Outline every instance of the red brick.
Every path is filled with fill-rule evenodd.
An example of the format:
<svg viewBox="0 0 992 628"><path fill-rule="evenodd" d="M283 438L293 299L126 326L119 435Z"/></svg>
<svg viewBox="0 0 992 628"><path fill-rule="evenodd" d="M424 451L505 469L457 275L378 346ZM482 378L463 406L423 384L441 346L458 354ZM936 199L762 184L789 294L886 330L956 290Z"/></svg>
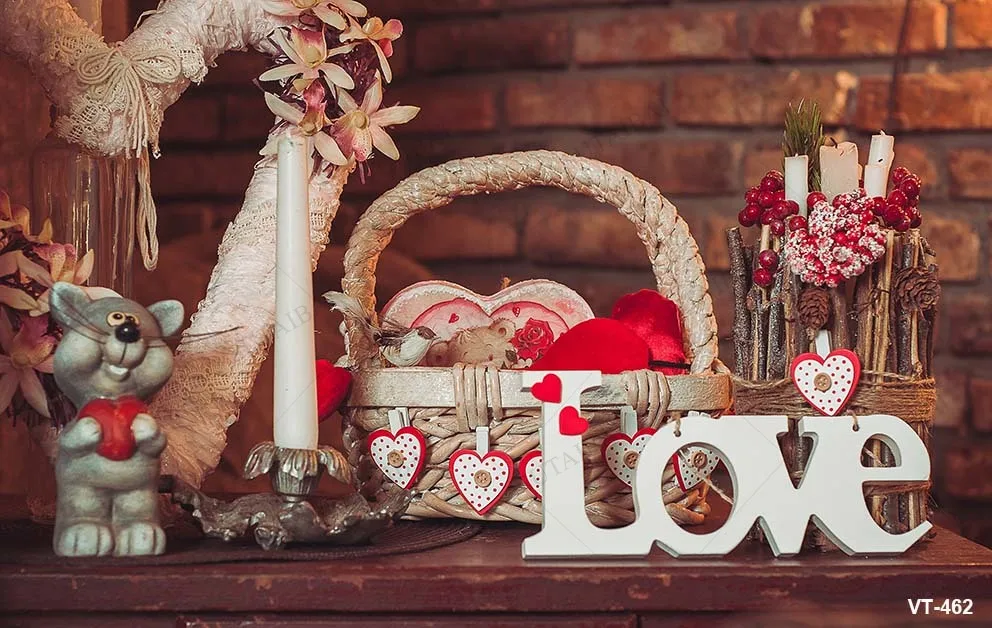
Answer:
<svg viewBox="0 0 992 628"><path fill-rule="evenodd" d="M972 425L977 431L986 432L992 432L992 380L988 379L973 379L970 383L969 389L972 413Z"/></svg>
<svg viewBox="0 0 992 628"><path fill-rule="evenodd" d="M950 320L950 346L956 354L969 356L974 355L992 355L992 299L986 296L974 295L947 303L948 299L944 299L941 310L946 313Z"/></svg>
<svg viewBox="0 0 992 628"><path fill-rule="evenodd" d="M958 0L954 5L954 47L961 49L992 48L992 0Z"/></svg>
<svg viewBox="0 0 992 628"><path fill-rule="evenodd" d="M568 61L568 23L558 16L526 16L463 22L440 22L426 23L417 29L414 35L414 61L417 69L434 72L439 71L525 67L537 67L563 65Z"/></svg>
<svg viewBox="0 0 992 628"><path fill-rule="evenodd" d="M662 86L660 81L651 79L582 76L574 77L523 79L512 82L507 88L506 105L508 120L512 126L521 127L551 126L618 127L657 126L661 124L663 113Z"/></svg>
<svg viewBox="0 0 992 628"><path fill-rule="evenodd" d="M176 142L206 142L219 139L221 131L221 99L220 95L204 94L195 91L186 94L166 110L159 137L163 143ZM257 95L261 100L261 93Z"/></svg>
<svg viewBox="0 0 992 628"><path fill-rule="evenodd" d="M209 70L205 81L205 85L251 85L251 81L255 79L268 68L271 62L267 56L258 52L228 52L218 58L216 67Z"/></svg>
<svg viewBox="0 0 992 628"><path fill-rule="evenodd" d="M426 212L414 217L396 231L391 246L415 259L422 261L484 259L502 259L515 257L518 249L518 236L514 225L504 220L495 220L468 214L444 210L435 212Z"/></svg>
<svg viewBox="0 0 992 628"><path fill-rule="evenodd" d="M963 499L985 501L992 500L992 441L980 441L947 450L944 468L944 480L946 484L946 490L951 496Z"/></svg>
<svg viewBox="0 0 992 628"><path fill-rule="evenodd" d="M936 253L939 267L939 276L941 281L973 281L977 279L981 246L981 241L973 225L969 222L937 215L929 212L925 215L921 231Z"/></svg>
<svg viewBox="0 0 992 628"><path fill-rule="evenodd" d="M923 146L898 140L895 146L895 153L894 166L905 166L912 172L920 176L923 182L922 199L925 201L942 195L944 183L941 178L936 159L933 153Z"/></svg>
<svg viewBox="0 0 992 628"><path fill-rule="evenodd" d="M527 9L553 7L560 7L572 8L577 6L613 4L619 5L635 3L642 0L445 0L441 2L434 0L380 0L375 3L375 13L385 18L415 15L444 15L495 12L507 9L523 8Z"/></svg>
<svg viewBox="0 0 992 628"><path fill-rule="evenodd" d="M784 156L781 146L765 146L753 148L747 151L744 158L744 186L749 187L758 184L763 176L772 169L782 171L784 164Z"/></svg>
<svg viewBox="0 0 992 628"><path fill-rule="evenodd" d="M992 129L992 70L979 70L968 70L943 74L914 74L904 75L900 78L896 96L898 105L893 115L898 130L943 130ZM887 123L888 113L890 79L881 77L861 78L855 122L858 128L873 131L892 126Z"/></svg>
<svg viewBox="0 0 992 628"><path fill-rule="evenodd" d="M967 421L968 405L968 394L969 378L967 373L960 370L950 369L938 369L935 375L937 390L937 398L934 416L934 426L964 430Z"/></svg>
<svg viewBox="0 0 992 628"><path fill-rule="evenodd" d="M631 222L617 211L608 209L584 210L575 210L573 206L555 206L551 205L531 211L526 222L523 247L525 256L533 262L538 263L630 268L643 268L648 267L646 250Z"/></svg>
<svg viewBox="0 0 992 628"><path fill-rule="evenodd" d="M574 57L577 62L586 64L621 63L647 61L668 61L688 59L734 59L742 57L745 52L743 42L738 30L738 12L725 10L665 9L637 9L605 13L580 24L575 32Z"/></svg>
<svg viewBox="0 0 992 628"><path fill-rule="evenodd" d="M819 102L823 111L823 119L826 124L844 124L847 120L848 104L858 80L847 72L826 73L797 71L788 72L682 73L674 78L672 113L675 121L686 125L714 125L718 126L781 125L788 103L797 103L803 99Z"/></svg>
<svg viewBox="0 0 992 628"><path fill-rule="evenodd" d="M229 91L224 97L224 107L222 119L222 131L223 139L230 142L254 141L260 148L267 139L269 132L274 125L275 118L265 103L263 93L256 89Z"/></svg>
<svg viewBox="0 0 992 628"><path fill-rule="evenodd" d="M494 129L497 121L496 102L496 91L490 84L462 81L455 84L435 84L425 80L410 85L389 89L385 94L385 103L420 106L421 110L415 119L404 125L393 127L394 133L481 131Z"/></svg>
<svg viewBox="0 0 992 628"><path fill-rule="evenodd" d="M161 159L153 161L151 175L152 184L156 197L189 199L206 196L242 197L253 173L254 164L260 159L256 151L247 151L235 152L194 152L168 151L164 153Z"/></svg>
<svg viewBox="0 0 992 628"><path fill-rule="evenodd" d="M711 211L699 216L694 213L684 216L697 243L703 260L708 271L725 271L729 269L729 260L726 231L731 227L739 226L736 217L736 211L732 208L725 211L719 211L715 205Z"/></svg>
<svg viewBox="0 0 992 628"><path fill-rule="evenodd" d="M683 140L652 138L648 139L616 139L595 143L587 150L593 157L624 168L660 188L662 194L698 194L713 195L723 193L737 193L741 191L737 176L743 146L738 143L703 139Z"/></svg>
<svg viewBox="0 0 992 628"><path fill-rule="evenodd" d="M950 151L948 161L950 173L950 193L953 198L972 198L985 199L992 198L992 150L979 148L963 148Z"/></svg>
<svg viewBox="0 0 992 628"><path fill-rule="evenodd" d="M895 54L899 39L901 22L905 5L905 0L885 0L868 4L864 2L788 4L778 2L758 11L752 16L750 49L758 57L783 58L806 57L830 58L858 56L882 56ZM946 47L947 19L947 8L937 0L914 0L904 51L912 52L939 50Z"/></svg>
<svg viewBox="0 0 992 628"><path fill-rule="evenodd" d="M220 206L214 203L202 202L193 202L189 203L165 203L158 206L160 216L168 216L168 220L161 220L158 229L158 236L163 244L190 234L208 231L225 222L237 211L233 203Z"/></svg>

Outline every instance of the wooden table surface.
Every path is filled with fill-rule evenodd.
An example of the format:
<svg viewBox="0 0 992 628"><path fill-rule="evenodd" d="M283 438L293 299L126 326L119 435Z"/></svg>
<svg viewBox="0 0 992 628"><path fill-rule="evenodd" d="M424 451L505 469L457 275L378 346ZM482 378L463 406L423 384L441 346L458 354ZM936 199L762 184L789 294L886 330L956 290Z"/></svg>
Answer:
<svg viewBox="0 0 992 628"><path fill-rule="evenodd" d="M858 618L923 620L922 614L911 615L907 599L918 598L973 600L971 616L954 618L992 621L992 552L939 527L934 537L899 557L853 558L837 553L812 553L793 558L774 558L767 547L748 543L723 559L672 559L658 550L645 560L522 561L520 542L536 528L494 524L469 541L417 554L377 557L355 562L266 562L171 566L108 566L0 565L0 613L8 626L107 626L170 625L236 627L253 618L269 626L383 625L402 618L402 625L446 626L499 625L686 626L705 616L707 626L740 625L741 616L731 620L728 611L750 611L762 626L781 614L860 626ZM926 619L942 618L939 612Z"/></svg>

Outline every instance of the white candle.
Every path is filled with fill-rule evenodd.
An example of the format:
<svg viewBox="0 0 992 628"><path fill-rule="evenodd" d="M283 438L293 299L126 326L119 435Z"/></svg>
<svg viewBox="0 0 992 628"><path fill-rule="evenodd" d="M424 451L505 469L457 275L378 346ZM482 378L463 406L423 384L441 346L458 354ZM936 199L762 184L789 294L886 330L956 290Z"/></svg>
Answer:
<svg viewBox="0 0 992 628"><path fill-rule="evenodd" d="M309 147L306 138L287 136L279 141L277 169L277 242L275 278L276 312L274 364L275 372L273 429L275 446L299 449L315 449L317 445L317 414L310 231L309 218Z"/></svg>
<svg viewBox="0 0 992 628"><path fill-rule="evenodd" d="M98 34L102 34L102 0L70 0L71 5L79 17L83 19L88 24L92 30Z"/></svg>
<svg viewBox="0 0 992 628"><path fill-rule="evenodd" d="M808 155L799 155L785 158L784 170L786 199L798 203L800 210L800 215L807 216L808 176Z"/></svg>
<svg viewBox="0 0 992 628"><path fill-rule="evenodd" d="M820 148L821 189L828 201L832 201L835 196L857 190L859 186L860 172L860 165L858 159L858 147L852 142L843 142L835 146L824 146Z"/></svg>
<svg viewBox="0 0 992 628"><path fill-rule="evenodd" d="M894 137L881 132L873 136L871 141L868 160L864 172L864 185L867 195L872 197L879 196L886 197L889 173L894 157Z"/></svg>

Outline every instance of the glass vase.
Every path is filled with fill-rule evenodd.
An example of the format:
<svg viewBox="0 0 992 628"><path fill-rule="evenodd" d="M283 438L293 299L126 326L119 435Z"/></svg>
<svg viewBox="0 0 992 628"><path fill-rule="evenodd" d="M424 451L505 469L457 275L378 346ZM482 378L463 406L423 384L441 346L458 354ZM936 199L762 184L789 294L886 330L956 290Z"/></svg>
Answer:
<svg viewBox="0 0 992 628"><path fill-rule="evenodd" d="M135 242L137 199L136 176L137 160L126 156L111 157L92 155L80 147L69 143L51 133L37 148L32 159L33 210L37 230L45 218L52 220L54 241L74 245L80 257L91 249L95 251L94 268L87 284L111 288L126 297L131 296L133 275L132 267Z"/></svg>

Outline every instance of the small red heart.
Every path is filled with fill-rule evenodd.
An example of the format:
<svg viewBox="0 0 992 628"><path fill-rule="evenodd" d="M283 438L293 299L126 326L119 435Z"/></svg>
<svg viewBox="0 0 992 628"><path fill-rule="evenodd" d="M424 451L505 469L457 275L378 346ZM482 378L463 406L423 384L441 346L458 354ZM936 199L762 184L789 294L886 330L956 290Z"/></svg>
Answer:
<svg viewBox="0 0 992 628"><path fill-rule="evenodd" d="M457 313L452 313L449 318L448 323L452 324L456 323L459 319L459 317Z"/></svg>
<svg viewBox="0 0 992 628"><path fill-rule="evenodd" d="M562 435L581 435L588 429L589 425L588 421L580 416L576 408L572 406L566 406L559 412L559 430Z"/></svg>
<svg viewBox="0 0 992 628"><path fill-rule="evenodd" d="M559 377L553 374L549 374L544 377L542 381L535 384L531 387L532 395L537 399L544 402L553 403L560 403L562 398L562 383Z"/></svg>
<svg viewBox="0 0 992 628"><path fill-rule="evenodd" d="M102 435L100 444L97 449L98 454L110 460L121 461L131 458L136 448L135 438L131 430L132 422L138 414L147 412L147 406L135 397L124 397L117 399L97 399L88 403L79 411L78 416L83 417L90 417L96 420L100 425Z"/></svg>
<svg viewBox="0 0 992 628"><path fill-rule="evenodd" d="M511 309L515 317L519 317L521 310L520 306L513 306Z"/></svg>
<svg viewBox="0 0 992 628"><path fill-rule="evenodd" d="M316 383L318 419L322 421L330 417L339 407L347 397L352 381L352 373L347 369L335 366L326 360L317 360L315 365L316 371Z"/></svg>

